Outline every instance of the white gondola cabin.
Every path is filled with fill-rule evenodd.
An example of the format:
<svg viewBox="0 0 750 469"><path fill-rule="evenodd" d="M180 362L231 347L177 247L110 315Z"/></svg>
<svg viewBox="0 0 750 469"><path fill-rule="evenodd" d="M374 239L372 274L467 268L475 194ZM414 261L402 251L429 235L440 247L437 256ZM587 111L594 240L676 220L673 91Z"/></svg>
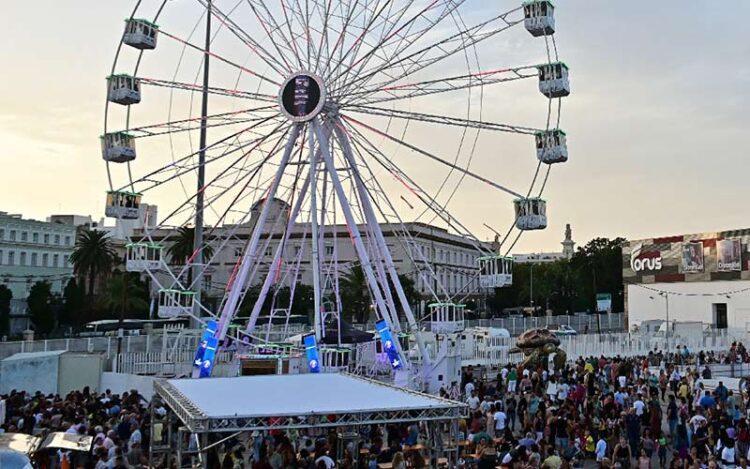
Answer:
<svg viewBox="0 0 750 469"><path fill-rule="evenodd" d="M479 286L484 289L491 288L498 288L512 285L513 258L509 256L487 256L478 258L479 268Z"/></svg>
<svg viewBox="0 0 750 469"><path fill-rule="evenodd" d="M141 99L140 90L140 81L136 78L132 76L123 74L107 76L108 95L107 93L108 101L123 105L129 105L139 103Z"/></svg>
<svg viewBox="0 0 750 469"><path fill-rule="evenodd" d="M523 6L525 19L524 22L525 28L535 37L554 34L555 30L554 7L551 1L547 0L531 0L524 2Z"/></svg>
<svg viewBox="0 0 750 469"><path fill-rule="evenodd" d="M120 131L119 132L107 133L101 137L102 149L102 156L105 161L121 163L134 160L136 156L135 145L135 139L130 133Z"/></svg>
<svg viewBox="0 0 750 469"><path fill-rule="evenodd" d="M464 316L465 305L445 302L440 302L427 305L430 311L430 329L433 333L442 334L447 334L460 332L465 329L465 314Z"/></svg>
<svg viewBox="0 0 750 469"><path fill-rule="evenodd" d="M161 265L163 247L161 244L148 242L139 242L137 243L131 243L126 245L126 270L130 272L141 272L158 270Z"/></svg>
<svg viewBox="0 0 750 469"><path fill-rule="evenodd" d="M547 227L546 202L542 199L535 196L530 198L522 198L514 200L515 212L516 219L515 224L518 229L523 230L540 230Z"/></svg>
<svg viewBox="0 0 750 469"><path fill-rule="evenodd" d="M569 73L569 69L566 64L559 62L555 62L538 66L539 80L539 89L542 94L548 97L555 98L568 96L570 94Z"/></svg>
<svg viewBox="0 0 750 469"><path fill-rule="evenodd" d="M193 291L173 289L159 289L159 296L158 317L163 318L170 318L191 315L193 307L196 293Z"/></svg>
<svg viewBox="0 0 750 469"><path fill-rule="evenodd" d="M108 191L106 201L105 216L123 219L138 219L139 215L139 210L142 194L124 191Z"/></svg>
<svg viewBox="0 0 750 469"><path fill-rule="evenodd" d="M140 50L149 49L154 49L156 46L158 30L159 26L144 19L131 18L126 20L125 32L123 38L123 42L128 45Z"/></svg>
<svg viewBox="0 0 750 469"><path fill-rule="evenodd" d="M564 162L568 160L568 153L565 132L559 129L550 129L552 130L537 132L535 136L537 155L540 162L547 164L551 164Z"/></svg>

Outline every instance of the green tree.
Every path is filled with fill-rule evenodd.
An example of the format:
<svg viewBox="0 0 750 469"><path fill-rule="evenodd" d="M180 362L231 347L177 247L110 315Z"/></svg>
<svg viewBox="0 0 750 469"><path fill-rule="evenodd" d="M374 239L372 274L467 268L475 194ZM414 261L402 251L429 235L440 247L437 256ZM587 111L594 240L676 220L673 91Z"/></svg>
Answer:
<svg viewBox="0 0 750 469"><path fill-rule="evenodd" d="M342 318L352 321L363 323L369 318L371 301L367 281L361 265L355 264L349 268L348 273L340 278L339 283L339 291L341 298L343 312L342 310L341 314Z"/></svg>
<svg viewBox="0 0 750 469"><path fill-rule="evenodd" d="M596 304L595 299L597 293L610 293L612 297L612 307L615 312L623 310L622 290L623 286L622 269L622 245L626 239L617 237L613 239L603 238L596 238L577 250L570 262L576 277L576 289L578 293L575 303L577 310L584 310L595 311Z"/></svg>
<svg viewBox="0 0 750 469"><path fill-rule="evenodd" d="M140 279L137 273L129 272L121 272L116 270L109 279L106 286L106 293L102 298L102 304L109 312L108 317L117 317L122 320L126 319L148 319L149 305L148 290Z"/></svg>
<svg viewBox="0 0 750 469"><path fill-rule="evenodd" d="M10 331L10 304L12 297L12 292L6 285L0 285L0 335L8 335Z"/></svg>
<svg viewBox="0 0 750 469"><path fill-rule="evenodd" d="M420 296L415 287L415 283L411 277L405 274L399 274L398 278L402 288L408 304L411 306L413 312L418 320L419 316L417 309L420 300ZM400 318L404 318L404 312L397 295L395 287L389 276L389 283L392 297L396 306Z"/></svg>
<svg viewBox="0 0 750 469"><path fill-rule="evenodd" d="M46 335L50 333L54 326L53 296L51 290L51 285L45 281L40 281L31 286L27 300L29 315L37 333L41 335Z"/></svg>
<svg viewBox="0 0 750 469"><path fill-rule="evenodd" d="M107 275L111 270L116 261L117 257L107 233L98 231L87 230L83 230L79 235L73 252L70 259L74 266L74 273L81 279L87 277L88 281L88 289L87 289L89 308L89 313L93 312L95 283L98 276Z"/></svg>
<svg viewBox="0 0 750 469"><path fill-rule="evenodd" d="M193 258L194 250L195 227L180 227L174 241L167 250L170 259L173 264L185 266ZM213 257L213 248L207 244L203 244L202 255L204 263ZM192 280L193 276L192 269L188 269L188 285L192 285Z"/></svg>
<svg viewBox="0 0 750 469"><path fill-rule="evenodd" d="M67 283L63 291L63 303L61 309L61 316L59 320L61 324L72 325L82 325L84 316L83 314L86 303L86 295L83 286L73 277Z"/></svg>

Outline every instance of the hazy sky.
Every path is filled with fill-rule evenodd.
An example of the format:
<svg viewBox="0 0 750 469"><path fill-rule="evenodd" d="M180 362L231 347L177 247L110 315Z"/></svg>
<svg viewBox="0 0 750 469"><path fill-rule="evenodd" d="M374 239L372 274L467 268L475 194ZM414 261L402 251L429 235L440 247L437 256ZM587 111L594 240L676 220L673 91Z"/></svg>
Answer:
<svg viewBox="0 0 750 469"><path fill-rule="evenodd" d="M524 237L514 251L558 250L565 223L572 224L576 241L582 242L596 236L642 237L747 227L750 221L747 192L750 167L747 143L750 101L750 37L745 20L750 16L750 2L739 0L721 2L562 0L557 2L557 38L561 58L570 65L573 94L564 101L561 126L569 135L570 162L553 168L548 188L550 228ZM106 176L97 138L103 129L104 85L122 29L122 19L129 15L133 2L85 0L68 1L40 0L33 2L7 2L0 20L5 37L0 48L3 65L0 75L0 126L2 181L0 188L0 209L39 219L54 213L90 214L97 219L102 216ZM491 207L482 205L483 215L460 210L482 239L490 235L481 225ZM510 9L512 2L467 0L479 10ZM195 0L170 1L172 9L181 3L195 5ZM508 226L506 219L495 226ZM488 153L476 157L490 159Z"/></svg>

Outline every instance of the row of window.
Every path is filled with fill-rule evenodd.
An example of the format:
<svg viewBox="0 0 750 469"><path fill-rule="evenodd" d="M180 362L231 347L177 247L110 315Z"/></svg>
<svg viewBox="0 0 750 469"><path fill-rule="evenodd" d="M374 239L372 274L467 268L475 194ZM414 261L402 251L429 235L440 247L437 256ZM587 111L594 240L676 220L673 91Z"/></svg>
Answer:
<svg viewBox="0 0 750 469"><path fill-rule="evenodd" d="M478 289L478 284L476 281L476 275L472 273L449 273L439 272L437 275L438 284L450 293L470 293ZM425 293L429 292L429 288L435 289L435 280L429 272L423 272L417 279L417 288L421 293Z"/></svg>
<svg viewBox="0 0 750 469"><path fill-rule="evenodd" d="M64 268L69 267L69 256L65 255L33 252L29 253L22 251L18 252L14 251L9 251L6 253L0 249L0 265L19 266Z"/></svg>
<svg viewBox="0 0 750 469"><path fill-rule="evenodd" d="M53 244L60 245L63 238L62 238L60 234L56 234L52 235L48 233L44 233L23 231L18 232L17 230L13 229L8 230L8 235L6 239L6 231L4 228L0 228L0 240L14 241L51 244L50 240L53 240ZM64 246L72 246L72 236L66 235L64 238ZM31 239L29 242L29 234L31 234Z"/></svg>
<svg viewBox="0 0 750 469"><path fill-rule="evenodd" d="M470 266L475 266L475 257L474 253L461 251L451 251L447 249L439 248L435 248L434 256L433 257L432 246L420 245L412 248L421 250L421 257L420 252L414 251L414 260L426 260L455 265Z"/></svg>
<svg viewBox="0 0 750 469"><path fill-rule="evenodd" d="M264 256L268 257L272 257L275 253L276 246L270 245L266 247L264 252ZM324 250L326 256L333 256L334 252L334 246L326 244ZM245 249L240 247L235 247L234 254L235 258L238 258L242 256ZM290 247L292 251L294 256L300 255L301 246L292 246Z"/></svg>

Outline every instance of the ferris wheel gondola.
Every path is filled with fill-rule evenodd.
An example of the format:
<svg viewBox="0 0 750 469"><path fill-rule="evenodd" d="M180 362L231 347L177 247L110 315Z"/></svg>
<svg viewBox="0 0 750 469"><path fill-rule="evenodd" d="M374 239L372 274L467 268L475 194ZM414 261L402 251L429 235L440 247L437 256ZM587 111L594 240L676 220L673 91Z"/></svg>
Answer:
<svg viewBox="0 0 750 469"><path fill-rule="evenodd" d="M415 220L439 224L473 249L480 265L472 272L482 287L500 287L512 284L512 262L504 239L497 252L472 234L463 209L456 207L466 181L479 181L492 198L510 197L515 209L508 215L509 234L547 227L546 204L540 197L548 180L539 167L567 160L566 136L559 128L560 98L570 93L568 67L558 60L556 46L532 43L548 59L540 65L502 64L496 54L479 61L485 46L509 30L555 42L554 6L549 1L529 1L496 15L469 22L456 2L433 2L427 7L414 0L395 1L392 8L373 8L367 3L313 0L315 8L306 15L297 1L281 0L278 5L252 0L232 8L203 0L177 13L163 0L151 17L140 2L126 24L122 40L112 71L133 70L108 77L107 101L127 107L107 106L102 145L110 182L105 215L125 219L138 218L143 193L167 216L135 233L128 247L126 268L149 277L158 293L159 315L183 315L217 320L216 338L223 341L242 306L251 314L242 336L259 340L257 323L263 311L289 316L295 300L294 287L303 280L312 286L315 330L319 340L328 319L339 321L343 314L341 273L356 263L370 296L373 314L395 333L422 328L406 296L384 227L403 245L420 245L406 226L399 200L423 211ZM435 331L454 333L463 329L462 289L450 288L421 249L405 249L427 287ZM525 138L536 142L536 158L526 158L533 177L523 178L497 167L481 170L473 163L497 149L482 146L479 135L502 139ZM485 96L511 82L523 82L527 94L543 94L536 123L505 123L500 119L513 118L485 105ZM233 265L214 303L201 300L206 275L218 276L214 266ZM179 261L165 254L196 225L203 227L193 232L194 250ZM342 223L349 239L346 260L339 254L335 237ZM192 37L204 22L209 30L203 47ZM422 366L430 366L429 353L417 337ZM163 70L176 50L180 53L175 70ZM283 287L291 288L288 301L279 293ZM198 187L194 182L197 173L206 175ZM153 121L161 113L167 113L163 122ZM201 107L193 101L202 94Z"/></svg>

